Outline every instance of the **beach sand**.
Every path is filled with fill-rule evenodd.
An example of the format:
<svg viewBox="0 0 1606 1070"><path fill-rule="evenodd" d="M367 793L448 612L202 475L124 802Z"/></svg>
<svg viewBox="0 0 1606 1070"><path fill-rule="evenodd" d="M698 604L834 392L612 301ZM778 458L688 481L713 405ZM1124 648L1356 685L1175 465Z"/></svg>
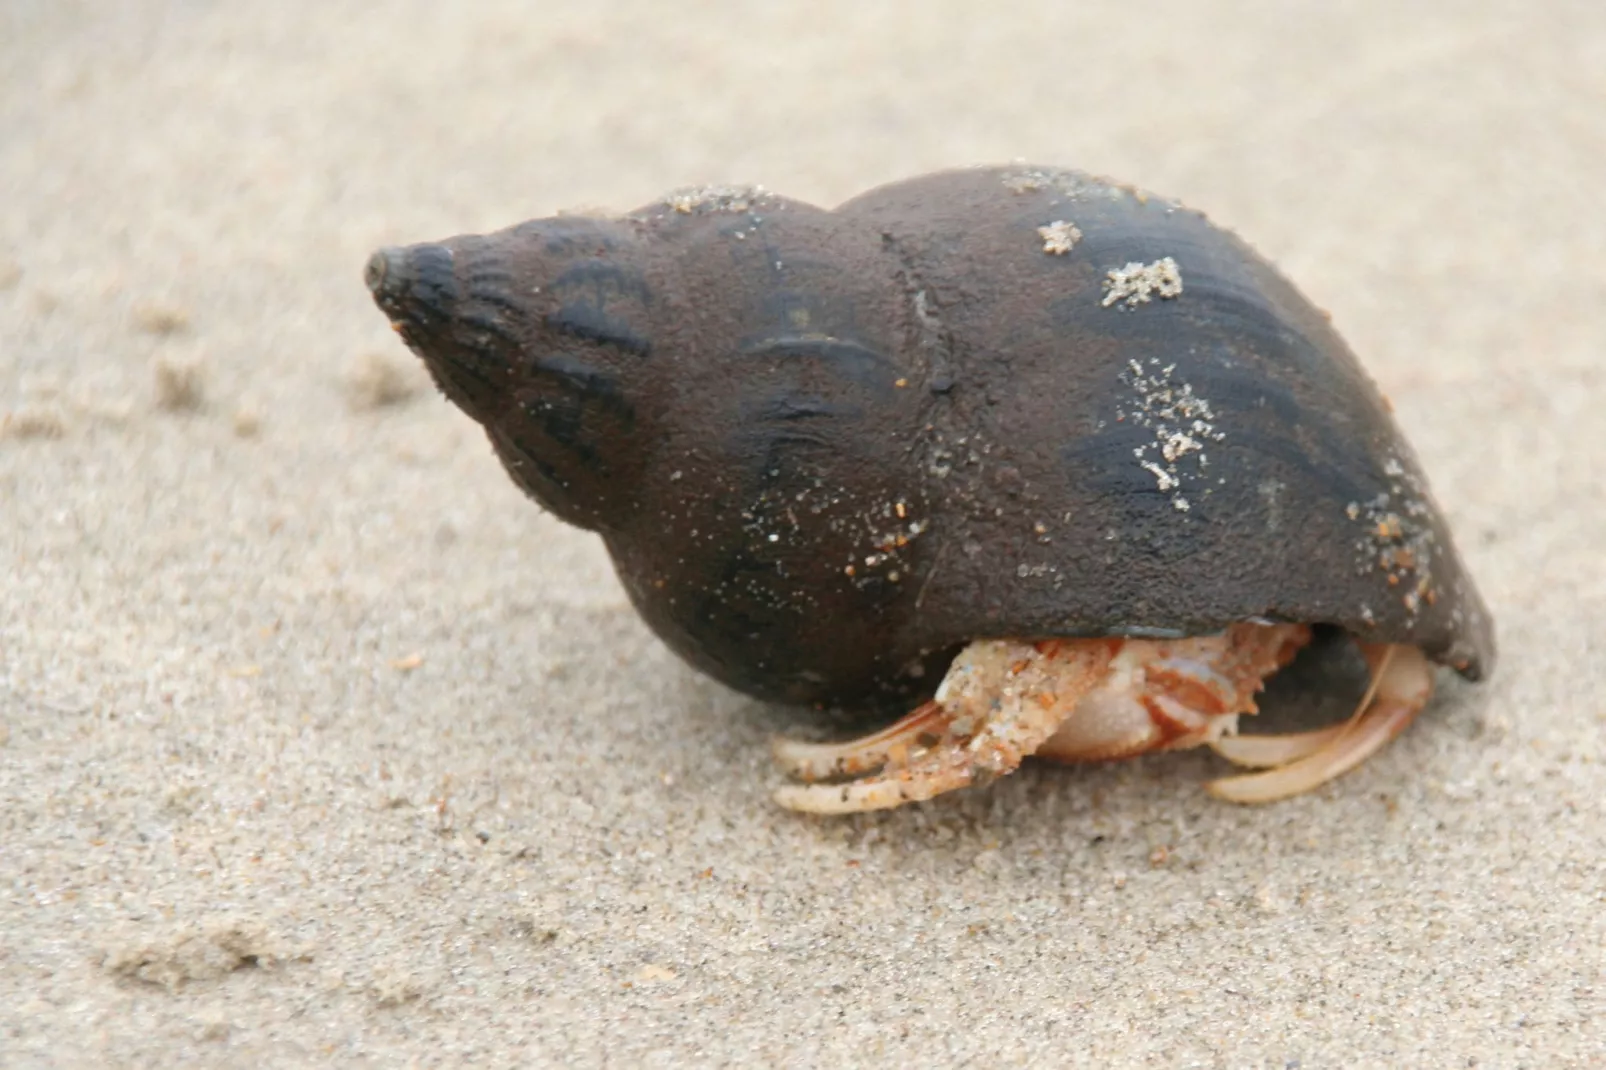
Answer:
<svg viewBox="0 0 1606 1070"><path fill-rule="evenodd" d="M39 1066L555 1065L1606 1066L1606 256L1606 9L1592 2L1290 5L1162 0L1140 6L916 4L207 2L16 0L0 8L0 968L0 1065ZM741 698L685 668L635 618L597 539L545 516L506 479L478 428L437 394L369 301L361 271L370 250L590 206L624 211L691 182L754 182L823 205L925 170L1018 158L1114 175L1201 207L1275 260L1334 319L1393 402L1499 625L1503 661L1484 686L1451 680L1408 734L1363 768L1308 796L1261 809L1218 804L1200 788L1223 764L1197 752L1077 770L1035 764L987 789L847 821L803 818L772 806L771 735L812 726L806 714Z"/></svg>

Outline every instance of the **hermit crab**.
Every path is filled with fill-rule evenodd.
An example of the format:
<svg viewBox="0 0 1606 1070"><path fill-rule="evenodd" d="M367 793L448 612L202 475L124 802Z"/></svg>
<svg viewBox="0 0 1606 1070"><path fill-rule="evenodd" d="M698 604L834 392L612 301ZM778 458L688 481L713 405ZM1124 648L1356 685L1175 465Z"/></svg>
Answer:
<svg viewBox="0 0 1606 1070"><path fill-rule="evenodd" d="M882 187L828 211L751 187L688 189L619 218L561 217L373 254L365 276L379 305L449 398L482 425L513 480L557 517L601 534L632 601L655 632L684 659L731 686L770 700L905 713L891 727L845 743L777 742L776 759L794 779L776 798L798 811L843 812L894 806L1009 773L1027 756L1091 761L1203 744L1258 772L1215 781L1217 796L1259 802L1308 790L1357 765L1404 729L1432 695L1436 662L1477 681L1494 667L1493 626L1388 405L1324 315L1245 243L1177 203L1074 171L1019 166L938 173ZM1280 736L1236 735L1262 684L1318 631L1347 633L1369 663L1372 682L1355 718L1327 729Z"/></svg>

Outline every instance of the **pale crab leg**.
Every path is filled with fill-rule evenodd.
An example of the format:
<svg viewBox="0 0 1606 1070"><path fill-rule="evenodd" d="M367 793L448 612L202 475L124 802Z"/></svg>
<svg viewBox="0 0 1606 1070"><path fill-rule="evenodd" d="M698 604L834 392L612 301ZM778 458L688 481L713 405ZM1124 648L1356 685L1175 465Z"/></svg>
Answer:
<svg viewBox="0 0 1606 1070"><path fill-rule="evenodd" d="M1222 737L1210 741L1209 745L1218 755L1238 765L1253 768L1277 768L1307 757L1336 742L1352 729L1372 703L1382 683L1384 674L1395 655L1396 646L1381 646L1381 654L1374 654L1369 661L1370 677L1367 688L1350 717L1343 722L1321 729L1298 733L1270 734Z"/></svg>
<svg viewBox="0 0 1606 1070"><path fill-rule="evenodd" d="M884 762L878 773L844 783L787 785L775 790L775 802L790 809L828 815L895 807L1010 773L1048 738L1075 709L1083 695L1103 681L1111 656L1111 645L1103 642L1029 644L1005 641L982 641L971 644L956 658L937 693L937 700L887 730L862 739L811 753L806 745L776 745L783 760L810 773L830 769L835 762L849 769Z"/></svg>
<svg viewBox="0 0 1606 1070"><path fill-rule="evenodd" d="M1299 733L1240 735L1224 735L1208 743L1217 754L1238 766L1263 769L1279 767L1301 759L1318 751L1344 734L1348 721L1325 728Z"/></svg>
<svg viewBox="0 0 1606 1070"><path fill-rule="evenodd" d="M1229 801L1246 803L1269 802L1306 792L1356 767L1389 743L1405 729L1431 698L1434 683L1432 666L1417 647L1403 645L1361 645L1375 676L1363 713L1333 731L1332 737L1301 757L1267 772L1219 779L1206 786L1213 795ZM1306 738L1323 733L1305 733Z"/></svg>
<svg viewBox="0 0 1606 1070"><path fill-rule="evenodd" d="M775 760L790 777L810 783L820 780L859 776L882 767L890 760L902 759L924 739L933 741L946 733L950 718L937 702L927 702L887 728L859 739L830 743L813 743L781 737L773 741L772 752Z"/></svg>

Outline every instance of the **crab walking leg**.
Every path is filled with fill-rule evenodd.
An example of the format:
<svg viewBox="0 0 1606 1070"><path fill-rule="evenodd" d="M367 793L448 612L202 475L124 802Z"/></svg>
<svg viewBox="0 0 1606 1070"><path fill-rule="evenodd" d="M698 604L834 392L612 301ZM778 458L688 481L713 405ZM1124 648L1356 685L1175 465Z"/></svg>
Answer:
<svg viewBox="0 0 1606 1070"><path fill-rule="evenodd" d="M920 746L922 741L940 738L947 732L951 716L937 702L928 702L887 728L862 738L836 743L812 743L781 737L773 741L772 752L775 760L789 776L806 782L859 776L879 769L890 761L904 760L911 749Z"/></svg>
<svg viewBox="0 0 1606 1070"><path fill-rule="evenodd" d="M1230 801L1246 803L1269 802L1306 792L1355 768L1402 733L1433 695L1433 669L1419 649L1413 646L1362 645L1362 651L1375 674L1375 695L1360 717L1339 727L1336 735L1311 753L1271 771L1216 780L1207 786L1212 795Z"/></svg>
<svg viewBox="0 0 1606 1070"><path fill-rule="evenodd" d="M1224 735L1208 743L1211 749L1233 764L1249 768L1272 768L1282 766L1309 756L1335 741L1347 731L1349 723L1345 722L1326 728L1298 733L1254 735Z"/></svg>
<svg viewBox="0 0 1606 1070"><path fill-rule="evenodd" d="M840 751L851 763L884 761L883 767L873 775L839 784L786 785L775 791L775 802L790 809L827 815L896 807L1010 773L1056 731L1086 693L1102 683L1110 661L1112 643L1098 640L1033 644L1005 641L982 641L971 644L954 661L937 692L935 715L918 711L891 729L855 743L843 744ZM938 733L929 746L923 744L929 733ZM820 768L804 761L809 771Z"/></svg>
<svg viewBox="0 0 1606 1070"><path fill-rule="evenodd" d="M1368 686L1350 718L1343 722L1321 729L1300 733L1223 737L1209 742L1216 753L1237 765L1254 768L1274 768L1284 766L1307 757L1336 742L1349 732L1373 702L1383 681L1384 676L1398 648L1386 645L1378 648L1381 652L1369 661L1371 676Z"/></svg>

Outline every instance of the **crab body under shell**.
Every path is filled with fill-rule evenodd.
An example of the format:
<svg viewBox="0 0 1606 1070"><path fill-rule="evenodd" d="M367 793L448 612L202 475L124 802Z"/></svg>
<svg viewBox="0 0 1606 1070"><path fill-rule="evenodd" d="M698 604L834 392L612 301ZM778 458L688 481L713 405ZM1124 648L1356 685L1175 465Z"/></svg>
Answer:
<svg viewBox="0 0 1606 1070"><path fill-rule="evenodd" d="M1177 638L1218 633L1241 621L1337 626L1365 643L1412 647L1476 680L1493 668L1493 627L1388 405L1325 316L1244 242L1179 204L1069 170L1011 167L946 172L885 186L828 211L753 188L715 187L678 193L615 220L565 216L374 254L367 278L378 302L448 396L484 426L511 477L557 516L601 533L636 608L672 649L724 683L766 699L877 709L926 699L959 650L975 639Z"/></svg>

